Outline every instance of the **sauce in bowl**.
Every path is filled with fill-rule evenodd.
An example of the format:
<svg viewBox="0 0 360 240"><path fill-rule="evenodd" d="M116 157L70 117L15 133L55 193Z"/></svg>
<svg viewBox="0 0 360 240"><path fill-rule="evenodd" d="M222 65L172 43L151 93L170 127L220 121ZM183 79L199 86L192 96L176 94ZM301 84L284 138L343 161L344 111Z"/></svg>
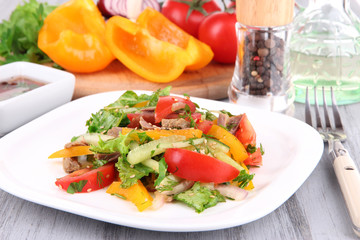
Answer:
<svg viewBox="0 0 360 240"><path fill-rule="evenodd" d="M19 95L37 88L46 84L41 82L36 81L20 76L13 79L5 81L1 81L0 84L0 101L6 100Z"/></svg>

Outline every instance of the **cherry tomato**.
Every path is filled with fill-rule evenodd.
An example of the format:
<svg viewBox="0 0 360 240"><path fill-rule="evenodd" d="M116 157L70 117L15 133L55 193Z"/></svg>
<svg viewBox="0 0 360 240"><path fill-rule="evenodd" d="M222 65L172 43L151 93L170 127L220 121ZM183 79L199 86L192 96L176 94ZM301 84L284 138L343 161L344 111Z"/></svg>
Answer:
<svg viewBox="0 0 360 240"><path fill-rule="evenodd" d="M59 188L69 192L68 189L71 183L73 188L76 188L75 192L82 192L80 193L91 192L103 188L109 185L114 181L115 171L114 163L109 163L96 169L87 169L89 168L79 170L72 173L63 177L58 179L55 183Z"/></svg>
<svg viewBox="0 0 360 240"><path fill-rule="evenodd" d="M252 154L248 153L249 155L250 156L246 159L245 159L243 163L246 165L254 166L258 166L262 165L262 156L260 148L256 148L258 149L253 153Z"/></svg>
<svg viewBox="0 0 360 240"><path fill-rule="evenodd" d="M207 15L216 11L220 11L222 9L218 5L214 0L207 1L203 0L185 0L181 2L173 0L166 0L163 5L161 11L163 15L182 29L193 36L197 38L198 34L199 25ZM199 9L203 9L201 10L205 12L200 12ZM188 16L189 11L190 15Z"/></svg>
<svg viewBox="0 0 360 240"><path fill-rule="evenodd" d="M248 119L246 114L243 114L241 119L239 123L239 128L235 134L235 135L244 146L246 149L249 144L254 145L256 145L256 135L255 131L253 127Z"/></svg>
<svg viewBox="0 0 360 240"><path fill-rule="evenodd" d="M213 124L213 122L208 120L203 120L205 121L201 121L196 124L195 128L199 129L200 130L205 134L209 133L208 132L211 128Z"/></svg>
<svg viewBox="0 0 360 240"><path fill-rule="evenodd" d="M184 98L175 96L162 96L164 97L159 97L158 103L157 103L155 111L155 123L157 123L161 122L161 120L165 118L170 114L180 109L185 107L187 104L189 107L191 112L194 112L196 108L195 104L188 98Z"/></svg>
<svg viewBox="0 0 360 240"><path fill-rule="evenodd" d="M214 53L214 60L221 63L235 63L237 52L237 40L235 26L236 21L236 17L235 13L217 12L205 18L201 24L200 24L198 36L199 40L209 45Z"/></svg>
<svg viewBox="0 0 360 240"><path fill-rule="evenodd" d="M210 156L188 150L184 149L176 148L171 148L166 150L164 155L165 161L168 165L168 171L176 176L189 180L195 181L206 182L221 183L230 181L238 176L239 170L228 164Z"/></svg>

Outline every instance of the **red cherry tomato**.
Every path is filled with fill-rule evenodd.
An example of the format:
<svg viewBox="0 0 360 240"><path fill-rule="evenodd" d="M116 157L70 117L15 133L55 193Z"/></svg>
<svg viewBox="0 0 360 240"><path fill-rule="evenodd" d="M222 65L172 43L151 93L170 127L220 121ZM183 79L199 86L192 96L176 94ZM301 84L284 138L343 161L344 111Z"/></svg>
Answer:
<svg viewBox="0 0 360 240"><path fill-rule="evenodd" d="M243 163L246 165L255 166L261 166L262 164L262 156L260 148L256 148L258 149L253 153L252 154L248 153L249 157L246 159L245 159Z"/></svg>
<svg viewBox="0 0 360 240"><path fill-rule="evenodd" d="M214 60L221 63L235 63L237 52L237 40L235 26L236 21L236 17L235 13L217 12L205 18L200 25L199 30L199 34L198 36L199 40L209 45L214 53Z"/></svg>
<svg viewBox="0 0 360 240"><path fill-rule="evenodd" d="M60 189L67 191L71 183L72 185L82 186L78 189L74 192L79 192L83 193L90 192L103 188L109 185L114 181L115 171L114 163L109 163L96 169L87 169L89 168L79 170L72 173L63 177L58 179L55 183Z"/></svg>
<svg viewBox="0 0 360 240"><path fill-rule="evenodd" d="M198 35L198 30L200 24L207 15L216 11L220 11L222 9L218 5L214 0L207 1L203 0L186 0L182 2L173 0L166 0L163 5L161 11L163 15L182 29L196 38ZM206 14L197 10L199 8L204 10ZM194 9L190 13L188 17L189 9Z"/></svg>
<svg viewBox="0 0 360 240"><path fill-rule="evenodd" d="M189 99L175 96L166 96L162 97L159 97L159 99L155 109L155 123L157 123L161 122L161 120L165 118L170 114L180 109L185 107L187 104L189 107L191 112L195 112L196 108L195 104Z"/></svg>
<svg viewBox="0 0 360 240"><path fill-rule="evenodd" d="M246 149L249 144L255 146L256 144L256 135L255 131L253 127L248 119L246 114L243 114L241 119L239 123L239 128L235 134L235 135L239 140L245 147Z"/></svg>
<svg viewBox="0 0 360 240"><path fill-rule="evenodd" d="M184 149L176 148L172 148L166 150L164 155L165 161L168 165L168 171L176 176L189 180L195 181L206 182L221 183L230 181L238 176L239 170L228 164L210 156Z"/></svg>

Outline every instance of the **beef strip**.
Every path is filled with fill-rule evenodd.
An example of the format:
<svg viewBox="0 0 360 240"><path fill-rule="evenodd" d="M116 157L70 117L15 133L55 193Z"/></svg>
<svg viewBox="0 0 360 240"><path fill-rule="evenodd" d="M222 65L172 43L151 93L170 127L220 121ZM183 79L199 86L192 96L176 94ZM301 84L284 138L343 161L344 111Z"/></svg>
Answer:
<svg viewBox="0 0 360 240"><path fill-rule="evenodd" d="M118 152L114 152L116 153L104 154L95 154L94 157L95 159L106 160L110 162L111 161L116 161L120 155L120 153Z"/></svg>
<svg viewBox="0 0 360 240"><path fill-rule="evenodd" d="M242 115L236 115L238 116L233 116L228 119L227 124L228 125L226 125L230 133L235 134L239 127L239 123L242 117Z"/></svg>
<svg viewBox="0 0 360 240"><path fill-rule="evenodd" d="M77 170L81 169L81 166L77 159L77 157L72 157L68 158L63 158L63 168L66 173L71 173Z"/></svg>
<svg viewBox="0 0 360 240"><path fill-rule="evenodd" d="M182 118L177 118L179 119L162 119L161 121L161 125L163 129L183 129L190 128L190 122L189 122Z"/></svg>
<svg viewBox="0 0 360 240"><path fill-rule="evenodd" d="M122 128L120 127L112 127L112 128L108 130L107 135L115 137L118 137L120 132L122 131Z"/></svg>
<svg viewBox="0 0 360 240"><path fill-rule="evenodd" d="M217 123L219 126L224 126L226 127L228 119L229 119L229 116L227 114L219 113L219 115Z"/></svg>

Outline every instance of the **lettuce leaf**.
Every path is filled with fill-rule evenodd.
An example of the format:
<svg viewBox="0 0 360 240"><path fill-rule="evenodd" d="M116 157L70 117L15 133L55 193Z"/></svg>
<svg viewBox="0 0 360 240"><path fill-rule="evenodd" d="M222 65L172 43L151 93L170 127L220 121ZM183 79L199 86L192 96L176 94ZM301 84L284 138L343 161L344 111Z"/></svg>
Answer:
<svg viewBox="0 0 360 240"><path fill-rule="evenodd" d="M144 94L138 95L133 91L127 91L124 93L114 102L105 107L96 113L91 115L91 118L86 122L86 126L88 126L88 133L105 133L113 127L123 127L127 126L130 122L128 118L127 119L127 114L139 111L142 108L134 108L133 106L138 103L146 101L149 101L146 107L152 106L150 107L156 106L159 96L166 96L170 94L171 85L161 90L160 89L150 95Z"/></svg>
<svg viewBox="0 0 360 240"><path fill-rule="evenodd" d="M45 17L56 8L56 6L52 6L45 3L39 3L35 0L30 0L22 5L18 5L16 9L12 13L8 21L4 20L0 25L0 55L6 60L0 61L0 65L17 61L26 61L39 63L52 62L52 60L43 52L39 49L37 44L38 38L38 33L43 25Z"/></svg>
<svg viewBox="0 0 360 240"><path fill-rule="evenodd" d="M212 190L204 186L200 186L200 182L196 182L192 187L192 188L184 192L178 194L174 196L174 199L181 201L188 205L190 207L194 208L197 213L201 213L202 212L206 209L214 206L219 202L225 202L225 197L219 193L220 192L216 190Z"/></svg>
<svg viewBox="0 0 360 240"><path fill-rule="evenodd" d="M105 141L103 141L100 137L99 139L98 146L92 145L91 146L91 151L93 151L97 153L112 153L117 152L121 153L122 156L126 156L129 151L129 145L128 134L124 135L119 134L119 137Z"/></svg>
<svg viewBox="0 0 360 240"><path fill-rule="evenodd" d="M124 188L128 188L132 186L134 184L138 182L136 181L146 176L147 176L151 173L155 171L154 170L140 163L133 166L130 165L127 161L125 157L121 158L119 158L119 161L114 165L116 166L119 173L119 176L121 180L121 187Z"/></svg>

